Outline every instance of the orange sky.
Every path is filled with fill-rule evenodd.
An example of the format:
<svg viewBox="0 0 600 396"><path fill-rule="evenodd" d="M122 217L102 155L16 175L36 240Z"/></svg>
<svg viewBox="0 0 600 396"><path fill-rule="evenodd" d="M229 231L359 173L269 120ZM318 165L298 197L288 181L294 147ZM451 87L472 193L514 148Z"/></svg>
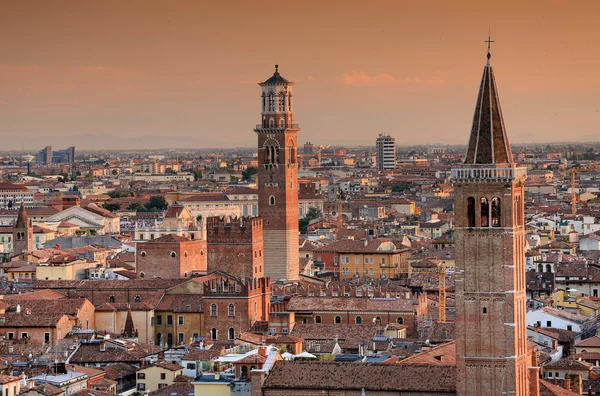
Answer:
<svg viewBox="0 0 600 396"><path fill-rule="evenodd" d="M303 129L300 140L328 144L373 144L378 132L390 133L401 144L428 143L466 143L485 57L485 41L490 24L494 41L492 56L510 142L599 140L600 111L600 4L597 0L473 1L374 0L228 1L71 1L21 0L0 2L0 134L3 138L2 149L34 149L50 144L58 148L74 142L81 148L156 147L215 147L254 146L256 137L251 128L259 121L260 91L256 83L272 75L274 62L279 62L282 75L295 82L295 119Z"/></svg>

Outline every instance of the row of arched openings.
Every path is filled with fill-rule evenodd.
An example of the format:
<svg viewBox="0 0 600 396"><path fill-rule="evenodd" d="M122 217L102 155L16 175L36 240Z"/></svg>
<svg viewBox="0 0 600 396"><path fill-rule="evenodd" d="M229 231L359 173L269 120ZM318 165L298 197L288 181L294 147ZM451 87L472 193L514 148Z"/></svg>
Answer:
<svg viewBox="0 0 600 396"><path fill-rule="evenodd" d="M363 318L360 316L356 316L355 319L355 324L363 324ZM342 319L339 315L334 318L334 324L342 324ZM375 324L379 325L383 322L382 321L380 317L375 317L373 321ZM318 315L316 316L315 317L315 323L319 323L318 324L322 323L322 317ZM396 322L398 324L404 324L404 319L401 317L397 317Z"/></svg>
<svg viewBox="0 0 600 396"><path fill-rule="evenodd" d="M480 212L479 225L477 225L476 206L476 201L474 197L467 197L467 227L501 227L501 200L497 197L493 197L490 202L486 197L481 197L479 203L480 207Z"/></svg>

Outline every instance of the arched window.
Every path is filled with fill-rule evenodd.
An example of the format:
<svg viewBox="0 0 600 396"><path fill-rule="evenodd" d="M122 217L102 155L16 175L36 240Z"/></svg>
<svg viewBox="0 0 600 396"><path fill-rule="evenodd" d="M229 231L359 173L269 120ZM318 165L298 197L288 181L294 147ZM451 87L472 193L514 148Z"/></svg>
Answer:
<svg viewBox="0 0 600 396"><path fill-rule="evenodd" d="M491 223L492 227L500 227L501 225L501 212L500 199L497 197L493 197L491 201Z"/></svg>
<svg viewBox="0 0 600 396"><path fill-rule="evenodd" d="M487 314L487 309L485 306L482 311L484 313L482 314Z"/></svg>
<svg viewBox="0 0 600 396"><path fill-rule="evenodd" d="M480 212L481 220L481 227L489 227L489 203L487 199L488 198L482 197L481 200L481 206L480 204L481 210L481 214Z"/></svg>
<svg viewBox="0 0 600 396"><path fill-rule="evenodd" d="M140 295L136 295L134 301L135 303L139 303L141 302L141 298Z"/></svg>
<svg viewBox="0 0 600 396"><path fill-rule="evenodd" d="M212 328L211 331L211 340L217 340L218 338L218 330L216 328Z"/></svg>
<svg viewBox="0 0 600 396"><path fill-rule="evenodd" d="M141 257L146 257L146 253L147 252L143 251L140 253Z"/></svg>
<svg viewBox="0 0 600 396"><path fill-rule="evenodd" d="M114 295L111 295L109 298L109 303L115 303L115 299Z"/></svg>
<svg viewBox="0 0 600 396"><path fill-rule="evenodd" d="M355 319L355 323L358 324L362 324L363 322L362 318L361 316L357 316Z"/></svg>
<svg viewBox="0 0 600 396"><path fill-rule="evenodd" d="M228 339L230 340L234 340L235 338L235 332L234 328L229 328L228 333Z"/></svg>
<svg viewBox="0 0 600 396"><path fill-rule="evenodd" d="M186 272L184 272L184 278L187 278L188 277L188 273Z"/></svg>
<svg viewBox="0 0 600 396"><path fill-rule="evenodd" d="M321 316L316 316L315 319L315 323L322 323L322 319Z"/></svg>
<svg viewBox="0 0 600 396"><path fill-rule="evenodd" d="M543 264L539 264L538 267L538 272L543 272Z"/></svg>
<svg viewBox="0 0 600 396"><path fill-rule="evenodd" d="M269 198L269 204L270 206L274 206L275 204L275 198L272 194Z"/></svg>
<svg viewBox="0 0 600 396"><path fill-rule="evenodd" d="M211 311L211 316L217 316L218 312L217 309L217 305L215 304L211 304L210 313Z"/></svg>
<svg viewBox="0 0 600 396"><path fill-rule="evenodd" d="M468 198L467 199L467 226L470 227L475 227L475 199L474 197L470 197Z"/></svg>
<svg viewBox="0 0 600 396"><path fill-rule="evenodd" d="M550 273L552 272L552 268L550 264L547 264L546 267L546 272Z"/></svg>
<svg viewBox="0 0 600 396"><path fill-rule="evenodd" d="M284 118L280 118L279 121L279 128L285 128L285 122Z"/></svg>
<svg viewBox="0 0 600 396"><path fill-rule="evenodd" d="M200 255L203 256L204 255L204 251L202 250L200 250Z"/></svg>
<svg viewBox="0 0 600 396"><path fill-rule="evenodd" d="M228 316L235 316L235 305L233 304L229 304L228 307Z"/></svg>
<svg viewBox="0 0 600 396"><path fill-rule="evenodd" d="M188 253L186 250L184 253L184 257L188 257Z"/></svg>
<svg viewBox="0 0 600 396"><path fill-rule="evenodd" d="M404 322L403 318L402 317L398 317L396 321L398 325L399 324L403 324Z"/></svg>
<svg viewBox="0 0 600 396"><path fill-rule="evenodd" d="M145 277L145 273L144 272L140 272L140 278L144 278Z"/></svg>
<svg viewBox="0 0 600 396"><path fill-rule="evenodd" d="M176 252L172 251L170 254L170 257L175 258L177 256Z"/></svg>
<svg viewBox="0 0 600 396"><path fill-rule="evenodd" d="M375 317L374 319L374 323L377 325L381 325L381 318L379 317Z"/></svg>
<svg viewBox="0 0 600 396"><path fill-rule="evenodd" d="M168 347L171 347L173 344L173 337L172 333L168 333L167 338L167 343Z"/></svg>
<svg viewBox="0 0 600 396"><path fill-rule="evenodd" d="M334 320L334 323L337 324L341 324L342 322L342 320L340 316L336 316Z"/></svg>

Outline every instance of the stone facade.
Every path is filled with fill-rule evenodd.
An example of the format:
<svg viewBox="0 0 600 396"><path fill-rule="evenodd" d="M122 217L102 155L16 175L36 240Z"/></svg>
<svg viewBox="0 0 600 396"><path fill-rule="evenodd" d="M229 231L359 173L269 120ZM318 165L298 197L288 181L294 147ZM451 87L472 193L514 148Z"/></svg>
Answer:
<svg viewBox="0 0 600 396"><path fill-rule="evenodd" d="M140 243L136 244L136 271L140 278L158 278L165 279L188 278L195 272L205 272L207 269L206 240L196 240L192 241L176 235L170 234L148 242Z"/></svg>
<svg viewBox="0 0 600 396"><path fill-rule="evenodd" d="M212 217L207 220L208 272L221 271L239 279L264 278L264 252L262 219L246 217L236 218L224 218Z"/></svg>

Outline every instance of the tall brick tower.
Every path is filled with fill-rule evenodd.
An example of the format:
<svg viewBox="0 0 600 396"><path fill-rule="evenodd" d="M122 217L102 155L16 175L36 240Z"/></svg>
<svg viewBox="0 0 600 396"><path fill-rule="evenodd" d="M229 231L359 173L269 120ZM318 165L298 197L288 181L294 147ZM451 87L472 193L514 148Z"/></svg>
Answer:
<svg viewBox="0 0 600 396"><path fill-rule="evenodd" d="M292 100L292 88L294 84L281 76L276 65L274 75L258 85L262 88L262 121L254 130L258 136L258 164L259 214L263 220L263 224L265 276L269 277L274 281L281 279L295 279L299 278L298 229L298 188L297 135L300 129L293 121Z"/></svg>
<svg viewBox="0 0 600 396"><path fill-rule="evenodd" d="M16 256L33 251L33 227L32 223L29 219L23 202L22 201L15 224L13 228L13 255Z"/></svg>
<svg viewBox="0 0 600 396"><path fill-rule="evenodd" d="M484 70L476 105L471 133L465 163L451 172L455 189L456 287L457 396L496 395L529 396L529 380L526 329L526 310L524 248L525 244L523 186L526 175L525 168L517 167L513 160L506 132L490 57L488 40L488 60Z"/></svg>

